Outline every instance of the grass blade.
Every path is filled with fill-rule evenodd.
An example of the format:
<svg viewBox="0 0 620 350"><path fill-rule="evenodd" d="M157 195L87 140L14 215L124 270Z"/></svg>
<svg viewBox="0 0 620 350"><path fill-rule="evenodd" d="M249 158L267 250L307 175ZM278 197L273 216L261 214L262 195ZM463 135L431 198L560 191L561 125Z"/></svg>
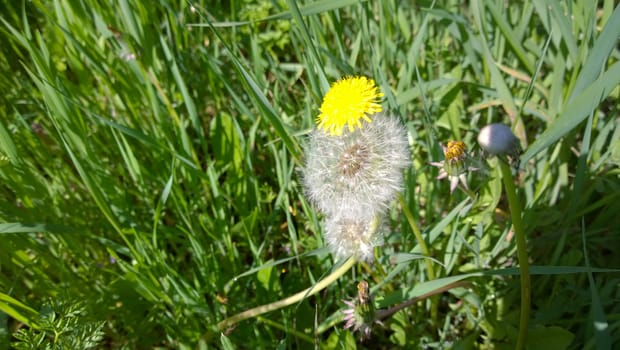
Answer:
<svg viewBox="0 0 620 350"><path fill-rule="evenodd" d="M567 134L595 110L600 103L620 84L620 62L617 62L599 78L595 81L570 103L566 106L561 114L537 140L533 142L521 158L522 165L534 156Z"/></svg>

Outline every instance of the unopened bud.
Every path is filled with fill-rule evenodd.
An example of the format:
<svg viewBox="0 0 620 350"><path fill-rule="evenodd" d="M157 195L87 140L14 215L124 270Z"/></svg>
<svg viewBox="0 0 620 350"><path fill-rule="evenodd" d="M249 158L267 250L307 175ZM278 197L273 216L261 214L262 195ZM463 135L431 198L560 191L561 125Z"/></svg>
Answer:
<svg viewBox="0 0 620 350"><path fill-rule="evenodd" d="M509 127L503 124L491 124L482 128L477 138L478 142L484 151L492 155L500 155L502 154L512 156L518 155L520 148L520 143Z"/></svg>

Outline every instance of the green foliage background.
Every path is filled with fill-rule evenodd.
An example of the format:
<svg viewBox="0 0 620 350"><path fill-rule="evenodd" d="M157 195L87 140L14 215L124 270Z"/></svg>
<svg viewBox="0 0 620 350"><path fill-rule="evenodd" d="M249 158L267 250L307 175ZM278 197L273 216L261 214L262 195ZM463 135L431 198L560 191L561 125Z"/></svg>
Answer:
<svg viewBox="0 0 620 350"><path fill-rule="evenodd" d="M442 160L441 143L461 139L474 151L477 131L487 123L502 122L512 126L523 145L518 184L526 207L524 215L534 276L530 349L609 349L620 343L620 258L620 192L619 63L620 9L613 1L468 1L293 1L13 1L3 0L0 14L0 347L185 348L396 348L513 348L518 325L519 293L514 242L495 162L469 177L476 200L459 191L450 195L447 183L436 181L437 171L427 163ZM345 75L372 76L385 94L384 108L401 117L409 132L413 162L406 174L405 207L395 205L386 224L385 245L377 250L374 265L362 264L331 287L299 304L243 323L221 334L215 324L240 311L285 297L313 284L335 266L321 239L321 217L305 199L299 182L305 134L312 129L322 97L330 83ZM415 297L454 279L471 283L403 310L373 330L372 340L362 343L339 323L344 300L355 296L358 280L370 280L378 305L384 307ZM433 285L403 210L410 212L430 246L437 283Z"/></svg>

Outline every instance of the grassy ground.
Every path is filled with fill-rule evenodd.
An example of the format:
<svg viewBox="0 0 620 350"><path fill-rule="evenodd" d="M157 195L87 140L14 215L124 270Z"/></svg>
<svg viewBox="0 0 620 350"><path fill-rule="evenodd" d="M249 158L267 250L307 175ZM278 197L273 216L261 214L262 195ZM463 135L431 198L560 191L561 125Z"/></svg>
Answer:
<svg viewBox="0 0 620 350"><path fill-rule="evenodd" d="M112 1L3 1L0 6L0 348L304 348L514 348L519 325L520 296L515 241L496 159L479 160L483 168L468 175L474 198L459 189L450 195L449 182L436 180L439 171L428 163L443 160L441 143L462 139L477 156L476 134L486 123L501 122L513 127L523 146L516 185L525 208L523 215L532 274L532 306L528 339L530 349L609 349L620 344L620 117L619 9L613 0L563 2L551 0L516 2L477 0L461 6L459 1L247 1ZM323 245L321 216L305 198L300 179L305 138L314 125L321 99L333 81L350 74L372 76L385 94L383 108L400 117L408 131L412 162L405 175L406 186L401 204L395 203L384 225L385 244L376 250L374 264L358 264L325 290L291 306L247 320L220 333L217 323L238 312L281 299L316 283L337 265ZM360 343L358 334L342 328L343 300L354 298L361 279L369 282L377 307L386 308L462 280L467 282L402 310L373 328L371 339ZM419 227L433 260L423 259L413 232Z"/></svg>

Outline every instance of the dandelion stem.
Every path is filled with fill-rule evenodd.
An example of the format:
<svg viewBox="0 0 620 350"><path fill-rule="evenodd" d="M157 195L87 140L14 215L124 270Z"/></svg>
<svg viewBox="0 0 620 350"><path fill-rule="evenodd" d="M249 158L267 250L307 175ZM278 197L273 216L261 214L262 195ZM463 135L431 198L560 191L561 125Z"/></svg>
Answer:
<svg viewBox="0 0 620 350"><path fill-rule="evenodd" d="M402 194L398 194L398 200L401 205L404 214L410 226L419 245L423 255L430 258L430 252L427 245L415 220ZM435 280L435 275L432 263L429 259L424 259L426 266L429 280ZM438 305L434 297L431 301L431 319L435 322L437 319L438 309Z"/></svg>
<svg viewBox="0 0 620 350"><path fill-rule="evenodd" d="M376 315L375 320L380 321L393 315L393 314L418 302L425 299L442 293L451 289L472 285L467 281L457 281L440 288L431 291L403 302L388 309L379 310Z"/></svg>
<svg viewBox="0 0 620 350"><path fill-rule="evenodd" d="M476 199L476 193L468 188L461 184L459 187L462 191L466 193L471 199L475 201Z"/></svg>
<svg viewBox="0 0 620 350"><path fill-rule="evenodd" d="M519 331L516 349L519 350L524 349L527 337L531 298L530 291L530 282L529 265L527 249L527 244L522 219L522 206L516 191L513 178L510 167L503 157L498 160L502 174L505 190L508 200L511 214L513 229L516 237L517 249L520 273L521 289L521 309Z"/></svg>
<svg viewBox="0 0 620 350"><path fill-rule="evenodd" d="M222 331L239 322L254 317L291 305L319 292L334 282L348 271L355 264L356 259L352 257L347 260L336 270L313 286L286 298L272 303L260 306L241 312L226 319L217 324L218 330Z"/></svg>
<svg viewBox="0 0 620 350"><path fill-rule="evenodd" d="M274 321L266 317L257 316L256 318L257 320L270 326L271 327L276 328L288 334L291 334L300 339L305 341L310 344L315 345L315 339L302 332L295 330Z"/></svg>

